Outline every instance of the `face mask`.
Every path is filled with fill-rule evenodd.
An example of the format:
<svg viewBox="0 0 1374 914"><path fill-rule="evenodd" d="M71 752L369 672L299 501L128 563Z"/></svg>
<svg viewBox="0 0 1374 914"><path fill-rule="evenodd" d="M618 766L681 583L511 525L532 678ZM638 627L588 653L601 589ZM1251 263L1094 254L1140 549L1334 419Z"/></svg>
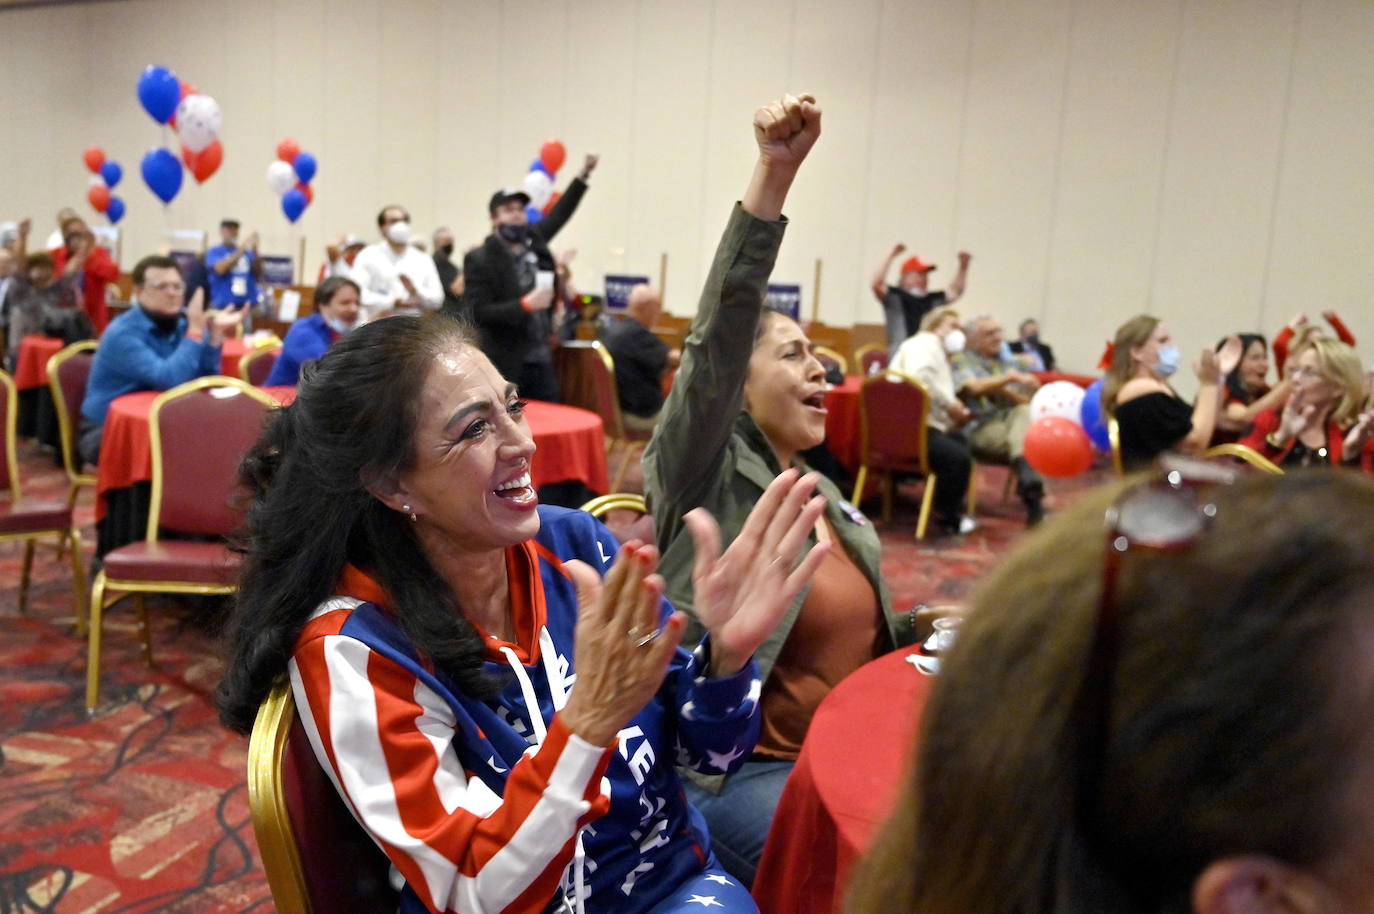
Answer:
<svg viewBox="0 0 1374 914"><path fill-rule="evenodd" d="M353 328L353 324L348 323L337 317L325 317L324 320L328 327L340 335L345 335Z"/></svg>
<svg viewBox="0 0 1374 914"><path fill-rule="evenodd" d="M438 248L437 252L445 258L449 258L452 256L454 249L454 245L446 245Z"/></svg>
<svg viewBox="0 0 1374 914"><path fill-rule="evenodd" d="M958 354L964 350L966 343L966 337L964 332L960 329L955 329L946 335L943 341L943 345L946 352L951 355Z"/></svg>
<svg viewBox="0 0 1374 914"><path fill-rule="evenodd" d="M1039 340L1038 333L1032 333L1025 337L1025 342L1029 344L1034 346L1039 344Z"/></svg>
<svg viewBox="0 0 1374 914"><path fill-rule="evenodd" d="M1155 373L1163 378L1169 377L1178 370L1181 360L1181 353L1178 347L1170 345L1159 349L1157 361L1154 368Z"/></svg>
<svg viewBox="0 0 1374 914"><path fill-rule="evenodd" d="M508 242L515 243L523 243L527 237L528 229L528 224L503 224L497 225L497 232L501 238Z"/></svg>
<svg viewBox="0 0 1374 914"><path fill-rule="evenodd" d="M393 243L402 245L409 243L411 236L411 228L409 223L404 221L391 223L386 230L386 237Z"/></svg>

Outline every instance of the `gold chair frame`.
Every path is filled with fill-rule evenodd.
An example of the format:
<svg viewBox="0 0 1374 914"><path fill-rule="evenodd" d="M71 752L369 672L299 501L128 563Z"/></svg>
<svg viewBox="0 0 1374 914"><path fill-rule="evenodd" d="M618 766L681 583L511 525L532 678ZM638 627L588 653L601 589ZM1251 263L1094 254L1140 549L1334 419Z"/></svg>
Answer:
<svg viewBox="0 0 1374 914"><path fill-rule="evenodd" d="M0 543L23 541L24 545L18 601L19 614L25 614L36 542L42 537L54 534L59 538L57 548L59 558L68 548L73 576L75 623L78 636L84 635L87 628L88 607L85 601L85 588L84 555L80 531L73 516L68 526L15 533L0 533ZM0 371L0 393L6 400L5 452L3 456L12 505L17 506L23 502L16 443L18 403L17 388L13 379L7 372Z"/></svg>
<svg viewBox="0 0 1374 914"><path fill-rule="evenodd" d="M283 345L279 340L271 339L257 346L245 353L241 358L238 365L238 371L240 379L251 384L250 375L250 367L253 362L266 354L273 352L280 354Z"/></svg>
<svg viewBox="0 0 1374 914"><path fill-rule="evenodd" d="M1271 474L1282 475L1285 470L1257 451L1245 445L1238 443L1227 443L1214 446L1205 451L1202 456L1207 459L1224 456L1237 458L1258 469Z"/></svg>
<svg viewBox="0 0 1374 914"><path fill-rule="evenodd" d="M840 352L832 348L818 344L813 346L813 352L818 358L823 355L828 358L833 359L839 366L842 374L846 376L850 375L849 364L849 360Z"/></svg>
<svg viewBox="0 0 1374 914"><path fill-rule="evenodd" d="M856 371L863 372L863 356L869 352L875 351L887 353L888 347L885 345L874 343L868 343L859 347L854 350L854 363Z"/></svg>
<svg viewBox="0 0 1374 914"><path fill-rule="evenodd" d="M250 736L247 766L247 780L250 811L254 832L274 903L279 914L313 914L298 846L292 829L281 776L282 763L296 712L290 681L281 679L272 689L259 708Z"/></svg>
<svg viewBox="0 0 1374 914"><path fill-rule="evenodd" d="M86 701L88 713L94 713L98 704L100 683L100 655L104 612L127 596L133 596L141 642L140 655L145 668L153 664L145 600L147 593L172 593L186 595L226 595L236 591L236 584L209 584L178 581L146 581L111 579L102 568L95 576L91 590ZM230 387L272 409L279 409L281 404L261 390L237 378L216 375L194 379L159 394L150 407L149 426L152 471L151 490L145 540L152 543L158 540L160 510L163 493L162 449L159 418L161 409L170 401L203 389ZM107 601L106 590L117 592Z"/></svg>
<svg viewBox="0 0 1374 914"><path fill-rule="evenodd" d="M1111 459L1113 469L1118 476L1125 476L1125 471L1122 456L1119 424L1115 416L1108 416L1107 421L1107 427L1110 447Z"/></svg>
<svg viewBox="0 0 1374 914"><path fill-rule="evenodd" d="M76 447L76 431L73 418L68 411L58 375L61 365L78 353L97 350L97 343L93 340L85 340L70 344L51 356L46 364L47 381L58 421L61 452L64 468L69 480L67 506L74 506L81 486L95 487L98 478L92 474L82 473L82 462Z"/></svg>
<svg viewBox="0 0 1374 914"><path fill-rule="evenodd" d="M642 515L649 513L644 496L632 493L616 493L600 496L587 501L579 509L600 519L613 510L621 509L635 511Z"/></svg>

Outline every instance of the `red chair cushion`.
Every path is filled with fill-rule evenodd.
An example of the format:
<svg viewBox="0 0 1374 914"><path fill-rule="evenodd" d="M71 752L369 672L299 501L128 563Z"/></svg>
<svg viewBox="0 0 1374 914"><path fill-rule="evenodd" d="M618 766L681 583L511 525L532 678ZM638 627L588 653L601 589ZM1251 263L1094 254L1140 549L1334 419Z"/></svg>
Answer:
<svg viewBox="0 0 1374 914"><path fill-rule="evenodd" d="M103 567L107 577L113 580L155 582L172 582L217 585L230 585L237 579L242 557L220 543L162 540L157 542L140 541L122 546L106 554Z"/></svg>
<svg viewBox="0 0 1374 914"><path fill-rule="evenodd" d="M72 518L71 509L63 502L50 502L26 501L17 506L7 503L0 503L0 534L34 533L66 529L70 527Z"/></svg>

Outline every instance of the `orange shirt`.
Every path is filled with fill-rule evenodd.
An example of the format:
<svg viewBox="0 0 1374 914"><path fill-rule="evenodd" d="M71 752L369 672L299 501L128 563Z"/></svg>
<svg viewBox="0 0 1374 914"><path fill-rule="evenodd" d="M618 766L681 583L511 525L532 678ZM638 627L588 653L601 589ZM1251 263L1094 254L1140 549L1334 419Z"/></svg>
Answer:
<svg viewBox="0 0 1374 914"><path fill-rule="evenodd" d="M866 576L843 549L837 537L830 531L832 546L813 577L812 585L761 694L762 726L756 754L794 761L818 704L837 683L860 666L877 656L886 644L887 633L880 616L879 598Z"/></svg>

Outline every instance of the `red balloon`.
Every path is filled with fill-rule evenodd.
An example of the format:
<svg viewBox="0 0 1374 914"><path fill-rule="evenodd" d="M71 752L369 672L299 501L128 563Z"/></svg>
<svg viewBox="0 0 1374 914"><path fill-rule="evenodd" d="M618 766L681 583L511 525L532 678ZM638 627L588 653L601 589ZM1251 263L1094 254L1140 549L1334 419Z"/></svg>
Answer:
<svg viewBox="0 0 1374 914"><path fill-rule="evenodd" d="M313 203L313 192L309 184L304 182L299 182L295 185L295 189L299 190L305 197L307 206Z"/></svg>
<svg viewBox="0 0 1374 914"><path fill-rule="evenodd" d="M88 200L91 205L97 212L105 213L109 206L111 198L111 193L110 188L102 184L96 184L89 187L87 195Z"/></svg>
<svg viewBox="0 0 1374 914"><path fill-rule="evenodd" d="M540 158L541 162L550 175L555 175L566 159L566 151L562 142L551 137L543 143L540 150Z"/></svg>
<svg viewBox="0 0 1374 914"><path fill-rule="evenodd" d="M83 159L89 171L98 174L105 160L105 155L102 149L97 146L92 146L83 151Z"/></svg>
<svg viewBox="0 0 1374 914"><path fill-rule="evenodd" d="M223 159L223 149L220 141L216 140L198 153L194 153L183 147L183 157L188 168L198 183L202 183L213 175L219 168Z"/></svg>
<svg viewBox="0 0 1374 914"><path fill-rule="evenodd" d="M1029 426L1024 438L1024 455L1028 463L1043 475L1054 478L1068 478L1081 473L1092 465L1094 453L1090 438L1081 426L1069 419L1061 416L1048 416L1037 420Z"/></svg>
<svg viewBox="0 0 1374 914"><path fill-rule="evenodd" d="M279 159L293 164L300 152L300 148L296 141L290 138L286 138L279 142L276 148L277 155Z"/></svg>
<svg viewBox="0 0 1374 914"><path fill-rule="evenodd" d="M545 216L550 212L561 197L561 193L556 191L551 193L548 201L542 211Z"/></svg>

